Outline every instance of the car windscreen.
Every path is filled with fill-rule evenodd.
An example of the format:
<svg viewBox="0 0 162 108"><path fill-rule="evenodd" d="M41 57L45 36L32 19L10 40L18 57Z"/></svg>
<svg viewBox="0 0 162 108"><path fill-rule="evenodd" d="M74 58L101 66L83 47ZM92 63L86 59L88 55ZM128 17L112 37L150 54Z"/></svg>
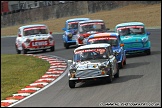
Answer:
<svg viewBox="0 0 162 108"><path fill-rule="evenodd" d="M69 22L67 28L69 30L74 29L78 29L78 22Z"/></svg>
<svg viewBox="0 0 162 108"><path fill-rule="evenodd" d="M97 49L92 48L94 49L89 49L79 50L75 52L74 51L74 55L73 58L74 62L84 61L91 60L103 59L107 59L108 57L106 51L106 49L104 48L95 48Z"/></svg>
<svg viewBox="0 0 162 108"><path fill-rule="evenodd" d="M111 45L112 46L118 46L119 43L116 37L101 37L99 38L91 38L87 41L91 44L103 43L107 43Z"/></svg>
<svg viewBox="0 0 162 108"><path fill-rule="evenodd" d="M42 26L43 27L35 27L25 28L23 31L24 36L34 35L39 34L48 34L48 31L46 27Z"/></svg>
<svg viewBox="0 0 162 108"><path fill-rule="evenodd" d="M102 32L106 31L106 28L104 23L102 22L87 22L89 23L84 23L80 24L79 32L82 33L86 33L91 31Z"/></svg>
<svg viewBox="0 0 162 108"><path fill-rule="evenodd" d="M119 35L124 36L130 35L134 35L139 34L140 35L141 34L145 34L145 31L143 26L127 26L125 27L121 27L117 28L117 33L119 33Z"/></svg>

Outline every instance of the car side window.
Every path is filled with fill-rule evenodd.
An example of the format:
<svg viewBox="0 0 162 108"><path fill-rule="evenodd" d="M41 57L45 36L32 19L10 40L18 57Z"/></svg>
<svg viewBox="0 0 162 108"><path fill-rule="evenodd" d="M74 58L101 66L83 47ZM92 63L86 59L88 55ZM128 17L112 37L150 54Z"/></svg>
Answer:
<svg viewBox="0 0 162 108"><path fill-rule="evenodd" d="M21 34L20 28L19 30L18 28L18 33L16 34Z"/></svg>

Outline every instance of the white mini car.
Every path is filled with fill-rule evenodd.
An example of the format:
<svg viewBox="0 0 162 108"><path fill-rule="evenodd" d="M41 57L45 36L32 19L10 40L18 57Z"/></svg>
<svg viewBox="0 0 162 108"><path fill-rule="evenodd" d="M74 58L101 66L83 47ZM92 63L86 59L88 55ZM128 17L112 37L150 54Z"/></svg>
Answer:
<svg viewBox="0 0 162 108"><path fill-rule="evenodd" d="M28 25L19 27L18 31L18 35L17 35L15 43L15 47L17 52L17 54L21 54L22 51L23 54L27 54L28 51L42 50L45 51L48 49L51 49L49 50L54 51L55 49L55 42L52 35L52 32L49 32L49 30L47 26L43 24L35 24L33 25Z"/></svg>
<svg viewBox="0 0 162 108"><path fill-rule="evenodd" d="M69 80L69 86L70 88L74 88L76 83L81 82L83 82L89 80L104 79L111 84L113 76L116 78L120 77L119 76L119 70L117 61L116 56L115 52L114 54L110 44L102 43L99 44L92 44L81 46L75 49L73 53L73 60L68 60L68 63L71 63L70 66L68 74Z"/></svg>

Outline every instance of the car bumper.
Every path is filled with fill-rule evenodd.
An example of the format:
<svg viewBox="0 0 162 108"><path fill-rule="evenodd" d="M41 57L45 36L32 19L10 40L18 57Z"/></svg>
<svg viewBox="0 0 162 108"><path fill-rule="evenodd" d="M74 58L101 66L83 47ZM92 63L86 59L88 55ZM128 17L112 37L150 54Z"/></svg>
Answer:
<svg viewBox="0 0 162 108"><path fill-rule="evenodd" d="M88 77L76 78L70 78L69 80L77 81L82 80L90 80L95 79L108 77L110 75L102 75L100 76Z"/></svg>
<svg viewBox="0 0 162 108"><path fill-rule="evenodd" d="M70 41L66 41L66 43L76 43L76 40L72 40Z"/></svg>
<svg viewBox="0 0 162 108"><path fill-rule="evenodd" d="M41 50L45 49L49 49L53 46L38 46L40 47L29 48L31 47L25 48L28 50Z"/></svg>
<svg viewBox="0 0 162 108"><path fill-rule="evenodd" d="M133 53L144 52L145 50L149 50L151 48L133 48L131 49L130 47L129 49L125 49L126 51L126 53Z"/></svg>

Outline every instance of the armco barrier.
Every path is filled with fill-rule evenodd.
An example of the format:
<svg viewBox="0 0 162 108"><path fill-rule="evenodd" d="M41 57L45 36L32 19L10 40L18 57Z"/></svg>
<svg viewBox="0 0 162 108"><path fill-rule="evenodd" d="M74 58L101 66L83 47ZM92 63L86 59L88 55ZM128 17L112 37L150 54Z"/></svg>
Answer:
<svg viewBox="0 0 162 108"><path fill-rule="evenodd" d="M29 54L23 54L26 56L31 56L35 57L40 58L49 62L50 63L50 67L46 73L39 79L37 80L33 83L28 85L24 88L18 91L17 94L13 94L13 95L6 98L6 100L1 100L1 107L8 107L14 103L15 103L25 98L38 91L42 88L44 87L55 80L56 79L64 72L65 72L66 69L68 65L66 61L58 57L52 56L37 55Z"/></svg>

